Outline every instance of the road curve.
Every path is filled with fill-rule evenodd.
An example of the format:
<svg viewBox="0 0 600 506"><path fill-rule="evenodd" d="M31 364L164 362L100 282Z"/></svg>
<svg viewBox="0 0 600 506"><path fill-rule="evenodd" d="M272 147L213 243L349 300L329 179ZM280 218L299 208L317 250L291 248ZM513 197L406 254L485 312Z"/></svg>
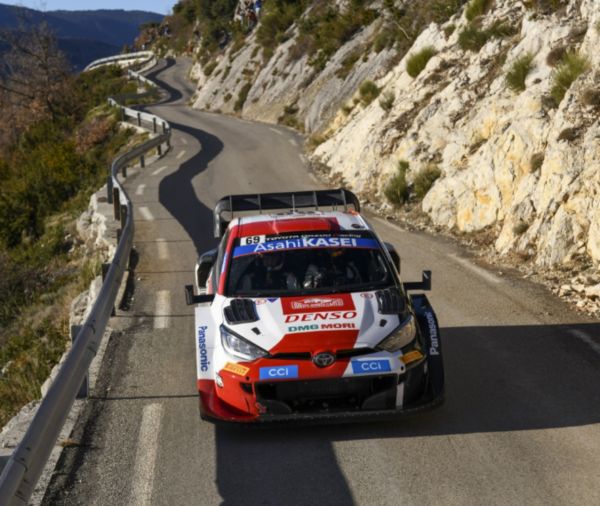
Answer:
<svg viewBox="0 0 600 506"><path fill-rule="evenodd" d="M162 65L152 76L170 92L170 98L150 109L173 125L173 149L167 156L145 169L130 171L126 185L136 208L136 260L134 297L128 310L120 310L110 324L119 331L108 345L100 378L71 439L78 443L64 450L43 504L270 505L323 504L352 505L441 504L445 505L514 504L600 504L600 325L578 315L544 289L519 277L518 273L499 273L491 266L479 266L451 241L401 230L375 217L370 218L384 239L394 243L401 255L404 280L418 277L422 268L433 269L433 290L430 295L440 319L446 367L446 404L439 410L400 422L269 430L221 428L199 420L196 391L192 309L184 304L183 285L192 282L192 269L198 253L214 245L211 207L223 194L317 188L301 155L301 138L287 129L191 110L186 103L194 89L186 78L186 61L170 62Z"/></svg>

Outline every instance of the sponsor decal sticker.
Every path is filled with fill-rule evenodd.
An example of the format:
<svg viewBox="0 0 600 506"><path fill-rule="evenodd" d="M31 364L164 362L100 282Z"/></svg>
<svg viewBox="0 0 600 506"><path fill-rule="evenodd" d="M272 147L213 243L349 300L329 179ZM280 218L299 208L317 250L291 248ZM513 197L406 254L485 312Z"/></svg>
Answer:
<svg viewBox="0 0 600 506"><path fill-rule="evenodd" d="M312 324L300 325L296 325L287 327L287 331L291 333L296 332L304 332L322 330L331 330L354 329L358 327L353 323L341 323L337 322L335 323Z"/></svg>
<svg viewBox="0 0 600 506"><path fill-rule="evenodd" d="M259 378L262 380L285 379L291 379L298 378L298 365L288 365L286 366L261 367L259 373Z"/></svg>
<svg viewBox="0 0 600 506"><path fill-rule="evenodd" d="M208 359L208 354L206 344L206 334L207 326L199 326L198 329L197 339L198 343L199 355L199 360L200 370L203 372L207 372L210 365L210 361Z"/></svg>
<svg viewBox="0 0 600 506"><path fill-rule="evenodd" d="M358 313L355 311L330 311L328 312L309 313L299 314L289 314L285 316L284 323L303 322L327 321L332 320L351 320L356 318Z"/></svg>
<svg viewBox="0 0 600 506"><path fill-rule="evenodd" d="M228 362L227 362L223 368L224 371L232 372L233 373L241 376L245 376L250 370L250 368L243 366L244 365Z"/></svg>
<svg viewBox="0 0 600 506"><path fill-rule="evenodd" d="M417 350L413 350L399 357L401 362L402 362L406 365L415 361L419 360L423 358L423 354L419 351Z"/></svg>
<svg viewBox="0 0 600 506"><path fill-rule="evenodd" d="M331 308L342 307L345 305L345 301L340 298L306 298L308 299L296 300L291 302L291 308L295 310L310 309L318 309Z"/></svg>
<svg viewBox="0 0 600 506"><path fill-rule="evenodd" d="M281 299L283 312L284 314L288 315L300 313L313 313L321 311L333 310L338 311L351 311L356 309L351 294L339 294L341 295L318 297L285 297Z"/></svg>
<svg viewBox="0 0 600 506"><path fill-rule="evenodd" d="M373 298L373 294L371 293L361 293L360 295L362 298L371 299Z"/></svg>
<svg viewBox="0 0 600 506"><path fill-rule="evenodd" d="M366 374L370 373L391 372L391 367L389 359L371 359L369 360L351 360L352 369L354 374Z"/></svg>
<svg viewBox="0 0 600 506"><path fill-rule="evenodd" d="M255 299L254 302L257 305L262 305L267 303L267 300L265 299Z"/></svg>
<svg viewBox="0 0 600 506"><path fill-rule="evenodd" d="M263 235L259 235L257 236L250 236L242 237L240 240L240 244L244 246L246 245L250 245L257 244L265 242L267 236Z"/></svg>
<svg viewBox="0 0 600 506"><path fill-rule="evenodd" d="M236 257L244 255L284 250L319 248L337 248L341 247L354 248L379 249L377 242L373 239L356 237L328 236L321 237L305 236L292 238L273 240L247 244L242 244L234 249L233 256Z"/></svg>
<svg viewBox="0 0 600 506"><path fill-rule="evenodd" d="M430 342L429 355L439 355L439 338L436 324L435 319L433 313L428 311L425 315L428 323L430 338Z"/></svg>

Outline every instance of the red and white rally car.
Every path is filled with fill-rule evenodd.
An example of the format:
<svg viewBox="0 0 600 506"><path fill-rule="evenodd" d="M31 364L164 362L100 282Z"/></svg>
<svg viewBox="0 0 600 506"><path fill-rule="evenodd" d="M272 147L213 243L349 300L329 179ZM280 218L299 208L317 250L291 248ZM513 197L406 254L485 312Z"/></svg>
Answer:
<svg viewBox="0 0 600 506"><path fill-rule="evenodd" d="M192 285L186 286L187 304L195 304L197 380L202 418L234 422L255 422L291 420L386 418L431 407L443 401L444 379L440 336L435 314L424 294L408 295L407 291L430 289L430 272L424 271L422 282L400 283L400 258L392 246L381 241L360 213L358 197L346 190L327 190L223 197L214 208L215 235L221 239L219 247L202 255L196 267L197 295Z"/></svg>

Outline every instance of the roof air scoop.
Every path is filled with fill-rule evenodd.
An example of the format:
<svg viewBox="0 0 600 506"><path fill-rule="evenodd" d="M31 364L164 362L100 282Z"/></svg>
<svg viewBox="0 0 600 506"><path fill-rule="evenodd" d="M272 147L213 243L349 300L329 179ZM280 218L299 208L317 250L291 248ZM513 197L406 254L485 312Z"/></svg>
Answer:
<svg viewBox="0 0 600 506"><path fill-rule="evenodd" d="M255 322L259 320L254 302L250 299L239 298L241 299L232 299L230 305L224 308L224 314L228 323L233 325L238 324Z"/></svg>
<svg viewBox="0 0 600 506"><path fill-rule="evenodd" d="M378 310L381 315L397 315L403 313L406 308L404 299L397 288L389 288L382 290L380 290L375 293L378 304Z"/></svg>

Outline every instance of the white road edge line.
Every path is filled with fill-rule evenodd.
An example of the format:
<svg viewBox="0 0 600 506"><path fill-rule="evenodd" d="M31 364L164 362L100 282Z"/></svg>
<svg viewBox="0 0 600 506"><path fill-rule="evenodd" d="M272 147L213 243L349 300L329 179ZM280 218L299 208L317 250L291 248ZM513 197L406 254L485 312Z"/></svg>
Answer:
<svg viewBox="0 0 600 506"><path fill-rule="evenodd" d="M167 166L163 166L159 168L158 168L150 175L155 176L156 176L160 174L160 173L166 169L167 169Z"/></svg>
<svg viewBox="0 0 600 506"><path fill-rule="evenodd" d="M161 290L157 292L157 297L156 301L155 310L154 329L165 329L169 327L170 314L171 310L170 297L170 291L166 290Z"/></svg>
<svg viewBox="0 0 600 506"><path fill-rule="evenodd" d="M154 479L156 459L157 459L159 434L163 412L163 406L157 403L153 403L143 407L142 418L138 438L138 442L135 460L131 492L130 499L128 504L136 506L149 506L151 503Z"/></svg>
<svg viewBox="0 0 600 506"><path fill-rule="evenodd" d="M139 211L142 217L147 221L153 221L154 217L148 207L143 206L139 208Z"/></svg>
<svg viewBox="0 0 600 506"><path fill-rule="evenodd" d="M176 157L177 159L181 159L186 154L186 150L183 150L179 152Z"/></svg>
<svg viewBox="0 0 600 506"><path fill-rule="evenodd" d="M568 332L572 335L585 343L591 347L594 352L600 355L600 345L596 342L586 333L578 329L570 329Z"/></svg>
<svg viewBox="0 0 600 506"><path fill-rule="evenodd" d="M274 128L270 127L269 126L269 130L270 130L275 133L281 136L285 135L280 131Z"/></svg>
<svg viewBox="0 0 600 506"><path fill-rule="evenodd" d="M464 267L490 282L496 284L500 284L503 280L492 274L486 270L472 263L465 259L459 257L455 254L449 254L448 256Z"/></svg>
<svg viewBox="0 0 600 506"><path fill-rule="evenodd" d="M298 147L298 144L296 140L291 138L287 140L289 141L289 142L292 146L297 147Z"/></svg>
<svg viewBox="0 0 600 506"><path fill-rule="evenodd" d="M185 145L189 144L188 143L187 139L183 138L181 138L181 142Z"/></svg>
<svg viewBox="0 0 600 506"><path fill-rule="evenodd" d="M143 195L144 191L146 187L146 185L144 184L139 184L137 188L135 194L139 196Z"/></svg>
<svg viewBox="0 0 600 506"><path fill-rule="evenodd" d="M371 220L376 221L379 223L392 228L396 231L402 234L406 233L406 230L403 229L397 225L377 216L373 216L368 219Z"/></svg>
<svg viewBox="0 0 600 506"><path fill-rule="evenodd" d="M160 260L168 260L169 258L169 251L168 244L165 239L161 238L158 238L157 241L158 256Z"/></svg>

